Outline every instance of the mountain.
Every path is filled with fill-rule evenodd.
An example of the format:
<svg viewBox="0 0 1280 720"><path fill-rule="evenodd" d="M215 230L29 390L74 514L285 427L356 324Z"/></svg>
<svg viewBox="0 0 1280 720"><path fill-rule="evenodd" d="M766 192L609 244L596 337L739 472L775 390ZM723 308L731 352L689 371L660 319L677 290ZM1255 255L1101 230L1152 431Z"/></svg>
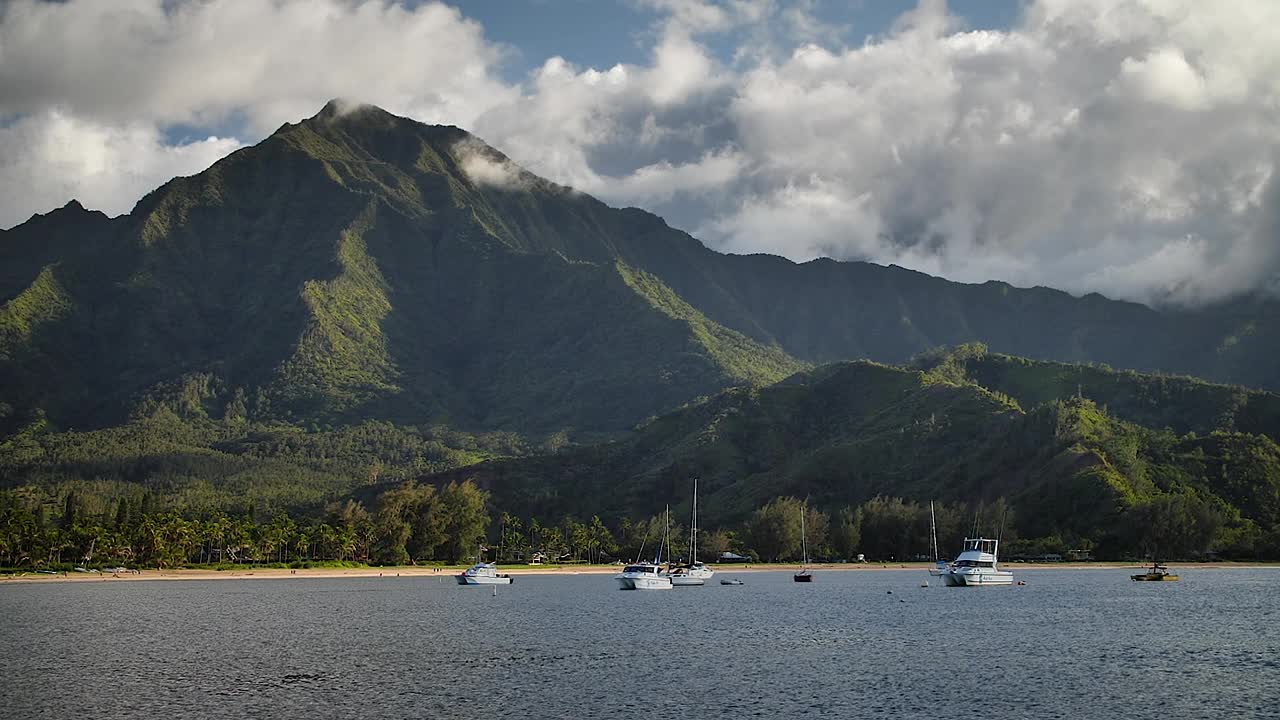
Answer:
<svg viewBox="0 0 1280 720"><path fill-rule="evenodd" d="M900 363L925 349L977 340L999 351L1030 357L1182 372L1259 387L1280 388L1275 303L1261 299L1200 311L1156 311L1141 305L993 283L966 286L894 267L822 260L798 265L777 257L721 255L641 209L616 209L525 172L497 151L458 128L424 125L366 105L350 109L331 102L316 117L282 127L259 145L233 153L199 175L175 179L143 198L128 215L110 219L75 202L0 235L0 438L44 417L56 428L118 427L148 404L178 398L183 417L242 418L317 428L375 420L540 434L566 431L579 438L607 436L721 388L772 383L810 364L857 358Z"/></svg>
<svg viewBox="0 0 1280 720"><path fill-rule="evenodd" d="M197 176L176 179L142 199L131 214L111 220L73 203L0 236L0 298L0 387L10 407L10 432L40 409L58 427L102 427L123 423L149 396L186 395L185 414L211 417L238 416L298 423L344 424L370 418L528 432L613 432L725 386L776 381L803 366L784 352L709 321L656 278L607 251L578 240L577 226L609 213L614 226L626 227L626 218L593 200L529 176L519 193L476 186L457 164L463 154L492 153L455 128L427 127L368 107L343 115L332 105L307 122L283 127L260 145L233 154Z"/></svg>
<svg viewBox="0 0 1280 720"><path fill-rule="evenodd" d="M145 492L188 512L317 513L328 503L408 478L479 479L500 508L549 516L635 517L681 495L691 474L703 476L708 522L739 523L769 499L790 493L832 510L883 495L954 502L1005 497L1018 508L1021 530L1122 544L1115 529L1125 515L1169 499L1215 511L1241 533L1275 527L1277 400L1262 388L1280 388L1280 312L1272 299L1246 298L1198 310L1164 309L995 282L964 286L892 266L718 254L644 210L618 209L525 172L493 148L457 128L424 125L366 106L347 110L332 102L317 115L145 196L129 214L113 219L74 202L0 234L0 479L50 507L73 490L93 516L106 517L120 497L140 506ZM1196 374L1235 385L1209 383L1166 373Z"/></svg>
<svg viewBox="0 0 1280 720"><path fill-rule="evenodd" d="M658 419L624 440L548 456L490 461L426 478L433 484L469 478L493 494L495 504L522 516L546 518L599 514L607 520L654 515L670 502L678 516L688 510L690 477L700 478L699 508L708 527L733 527L749 520L753 511L780 495L805 498L828 513L885 495L968 507L1005 498L1017 513L1011 532L1086 541L1113 555L1134 549L1125 537L1135 518L1171 502L1189 504L1219 518L1229 532L1221 544L1241 543L1280 527L1280 396L1188 379L1124 373L990 354L977 345L934 357L912 369L862 361L839 363L804 372L770 387L733 389ZM1019 398L1038 403L1024 409Z"/></svg>

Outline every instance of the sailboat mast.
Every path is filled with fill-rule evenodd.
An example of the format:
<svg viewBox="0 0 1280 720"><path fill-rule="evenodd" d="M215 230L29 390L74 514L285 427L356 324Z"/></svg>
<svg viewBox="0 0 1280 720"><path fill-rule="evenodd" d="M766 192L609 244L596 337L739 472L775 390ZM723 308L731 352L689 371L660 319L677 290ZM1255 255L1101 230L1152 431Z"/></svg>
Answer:
<svg viewBox="0 0 1280 720"><path fill-rule="evenodd" d="M805 525L805 516L807 509L807 504L802 505L801 514L802 536L802 565L807 565L807 541Z"/></svg>
<svg viewBox="0 0 1280 720"><path fill-rule="evenodd" d="M692 507L692 512L690 542L690 552L689 561L690 565L697 560L696 540L697 536L697 477L694 481Z"/></svg>
<svg viewBox="0 0 1280 720"><path fill-rule="evenodd" d="M935 562L939 559L939 556L936 533L936 521L934 511L934 504L932 500L930 503L931 531L931 536L933 553Z"/></svg>

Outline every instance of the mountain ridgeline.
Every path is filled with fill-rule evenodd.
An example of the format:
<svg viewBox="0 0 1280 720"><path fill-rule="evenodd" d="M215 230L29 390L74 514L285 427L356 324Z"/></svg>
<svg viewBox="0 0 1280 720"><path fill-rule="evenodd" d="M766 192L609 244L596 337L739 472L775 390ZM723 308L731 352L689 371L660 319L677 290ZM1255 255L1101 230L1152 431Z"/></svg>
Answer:
<svg viewBox="0 0 1280 720"><path fill-rule="evenodd" d="M101 427L122 423L147 395L202 372L215 378L203 411L217 417L229 412L292 423L339 424L374 418L403 423L440 422L467 429L528 432L611 433L725 387L774 382L810 364L860 358L896 363L934 347L980 340L996 351L1029 357L1171 371L1264 388L1280 387L1275 306L1257 300L1206 311L1160 312L1135 304L995 283L965 286L898 268L823 260L798 265L776 257L720 255L640 209L617 209L519 170L501 154L457 128L422 125L366 105L344 113L333 102L312 119L284 127L256 146L238 151L199 175L173 180L142 199L130 214L113 219L72 204L0 234L0 386L6 404L3 430L13 431L40 409L56 427ZM475 161L502 174L497 179L465 169Z"/></svg>

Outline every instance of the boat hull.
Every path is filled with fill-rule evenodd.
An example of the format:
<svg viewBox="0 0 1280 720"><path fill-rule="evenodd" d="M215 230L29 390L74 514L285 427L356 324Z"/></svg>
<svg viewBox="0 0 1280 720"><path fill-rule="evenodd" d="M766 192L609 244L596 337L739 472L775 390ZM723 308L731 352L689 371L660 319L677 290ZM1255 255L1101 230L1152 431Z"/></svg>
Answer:
<svg viewBox="0 0 1280 720"><path fill-rule="evenodd" d="M619 582L620 589L627 590L667 590L673 587L671 578L663 576L638 576L634 577L623 575L614 577Z"/></svg>
<svg viewBox="0 0 1280 720"><path fill-rule="evenodd" d="M514 579L509 576L486 577L484 576L468 576L460 574L456 578L458 585L508 585L513 583Z"/></svg>
<svg viewBox="0 0 1280 720"><path fill-rule="evenodd" d="M946 586L955 587L1009 586L1014 583L1013 573L1006 571L1000 571L979 573L960 572L954 570L941 574Z"/></svg>
<svg viewBox="0 0 1280 720"><path fill-rule="evenodd" d="M671 585L676 587L699 586L703 586L705 582L704 578L689 576L676 576L674 575L670 577Z"/></svg>
<svg viewBox="0 0 1280 720"><path fill-rule="evenodd" d="M805 583L812 582L813 578L812 574L806 572L804 573L798 573L793 576L793 582L801 582Z"/></svg>
<svg viewBox="0 0 1280 720"><path fill-rule="evenodd" d="M1131 575L1131 580L1136 581L1160 582L1179 581L1179 576L1170 574L1140 574L1138 575Z"/></svg>

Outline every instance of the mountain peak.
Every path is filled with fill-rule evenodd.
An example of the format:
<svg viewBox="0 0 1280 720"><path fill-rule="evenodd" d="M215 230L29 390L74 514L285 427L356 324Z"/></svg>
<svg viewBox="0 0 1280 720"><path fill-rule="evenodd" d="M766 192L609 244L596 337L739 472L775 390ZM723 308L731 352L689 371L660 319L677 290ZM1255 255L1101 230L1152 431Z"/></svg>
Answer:
<svg viewBox="0 0 1280 720"><path fill-rule="evenodd" d="M339 98L335 98L328 101L317 114L312 117L313 120L331 120L353 116L376 116L395 117L383 109L375 105Z"/></svg>

